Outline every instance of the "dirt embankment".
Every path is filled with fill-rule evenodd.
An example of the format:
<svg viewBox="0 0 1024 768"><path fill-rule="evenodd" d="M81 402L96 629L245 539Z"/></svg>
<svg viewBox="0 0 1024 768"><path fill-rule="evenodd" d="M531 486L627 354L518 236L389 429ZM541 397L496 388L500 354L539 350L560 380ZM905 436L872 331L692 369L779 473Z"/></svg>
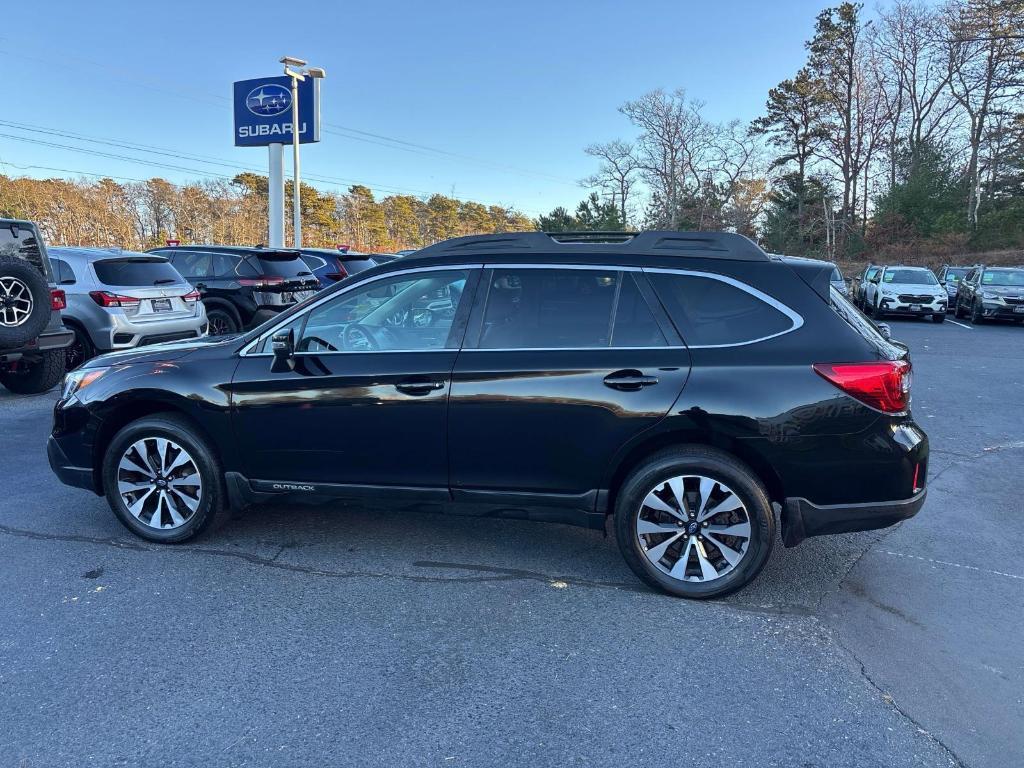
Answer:
<svg viewBox="0 0 1024 768"><path fill-rule="evenodd" d="M951 251L947 253L916 253L911 249L900 250L872 256L866 255L853 259L843 259L836 262L844 276L848 278L860 274L868 263L883 264L898 264L929 267L937 273L943 264L966 266L977 264L984 264L994 266L1024 266L1024 250L1010 250L968 253Z"/></svg>

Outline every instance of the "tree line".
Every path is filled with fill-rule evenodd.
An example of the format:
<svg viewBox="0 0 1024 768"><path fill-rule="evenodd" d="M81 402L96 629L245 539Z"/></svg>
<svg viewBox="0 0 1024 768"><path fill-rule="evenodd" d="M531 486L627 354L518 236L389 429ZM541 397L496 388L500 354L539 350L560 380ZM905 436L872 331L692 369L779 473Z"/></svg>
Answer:
<svg viewBox="0 0 1024 768"><path fill-rule="evenodd" d="M0 216L34 220L51 244L82 244L143 250L176 238L184 243L258 244L267 242L268 179L262 175L243 172L231 180L203 181L177 185L160 178L121 184L107 177L97 181L0 177ZM461 200L439 194L423 198L406 195L390 195L378 200L367 186L353 185L345 194L331 194L302 183L303 242L308 246L334 247L344 243L362 251L381 252L418 247L459 235L533 229L536 223L513 208ZM286 242L290 241L292 184L286 183Z"/></svg>
<svg viewBox="0 0 1024 768"><path fill-rule="evenodd" d="M907 257L922 254L1024 247L1024 0L953 0L939 6L915 0L896 0L868 19L861 3L846 2L818 13L803 67L768 92L764 113L751 123L709 121L702 103L683 90L655 90L619 107L635 137L594 144L585 149L597 162L597 172L581 182L599 195L579 210L600 203L619 224L675 229L731 229L758 239L768 250L842 260L866 253ZM574 229L582 218L556 208L541 222Z"/></svg>

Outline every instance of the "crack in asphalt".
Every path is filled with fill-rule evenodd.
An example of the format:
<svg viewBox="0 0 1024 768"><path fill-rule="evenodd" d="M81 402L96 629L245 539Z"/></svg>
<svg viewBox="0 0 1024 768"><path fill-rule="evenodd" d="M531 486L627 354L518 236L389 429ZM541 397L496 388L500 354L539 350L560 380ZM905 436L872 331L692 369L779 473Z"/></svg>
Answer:
<svg viewBox="0 0 1024 768"><path fill-rule="evenodd" d="M894 697L880 686L871 676L867 670L865 664L853 650L842 642L833 632L833 640L837 646L849 654L859 667L860 673L862 677L896 713L910 724L922 735L941 749L955 768L968 768L968 764L949 746L940 738L926 728L907 711L897 703Z"/></svg>
<svg viewBox="0 0 1024 768"><path fill-rule="evenodd" d="M639 583L595 580L569 576L553 576L530 570L473 564L432 561L416 561L410 564L416 568L471 572L484 575L458 577L446 576L432 576L361 570L331 570L281 561L280 556L290 545L278 545L278 551L270 558L246 552L203 547L175 546L154 546L115 537L98 537L76 534L62 534L43 532L0 525L0 534L36 540L69 542L105 546L132 551L162 554L187 553L216 557L239 559L254 566L319 577L337 579L352 579L356 578L387 579L420 583L453 583L462 584L530 581L550 586L555 584L642 594L659 599L666 597ZM712 607L732 609L741 612L775 616L782 615L815 619L814 609L796 604L762 604L722 601Z"/></svg>

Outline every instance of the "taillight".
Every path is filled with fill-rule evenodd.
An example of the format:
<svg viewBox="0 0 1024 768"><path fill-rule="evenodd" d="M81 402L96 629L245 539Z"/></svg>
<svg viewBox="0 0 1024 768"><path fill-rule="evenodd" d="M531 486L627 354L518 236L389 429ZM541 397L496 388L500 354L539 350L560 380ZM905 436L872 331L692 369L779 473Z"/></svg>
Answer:
<svg viewBox="0 0 1024 768"><path fill-rule="evenodd" d="M911 364L904 360L893 361L858 363L814 364L813 369L824 378L851 396L872 407L887 413L901 413L908 409L910 400Z"/></svg>
<svg viewBox="0 0 1024 768"><path fill-rule="evenodd" d="M269 287L267 286L278 284L285 282L285 278L281 276L264 276L259 278L239 278L238 282L242 286L260 288Z"/></svg>
<svg viewBox="0 0 1024 768"><path fill-rule="evenodd" d="M197 301L201 298L201 294L198 290L194 290L190 292L185 294L181 297L184 301L189 302L193 302Z"/></svg>
<svg viewBox="0 0 1024 768"><path fill-rule="evenodd" d="M339 272L326 273L326 277L333 281L339 281L343 279L348 276L347 272L343 271Z"/></svg>
<svg viewBox="0 0 1024 768"><path fill-rule="evenodd" d="M120 295L105 291L93 291L88 295L99 305L107 308L111 307L136 308L140 305L140 299L135 297Z"/></svg>
<svg viewBox="0 0 1024 768"><path fill-rule="evenodd" d="M51 289L51 311L58 311L66 309L67 304L66 301L66 294L64 290L60 289Z"/></svg>

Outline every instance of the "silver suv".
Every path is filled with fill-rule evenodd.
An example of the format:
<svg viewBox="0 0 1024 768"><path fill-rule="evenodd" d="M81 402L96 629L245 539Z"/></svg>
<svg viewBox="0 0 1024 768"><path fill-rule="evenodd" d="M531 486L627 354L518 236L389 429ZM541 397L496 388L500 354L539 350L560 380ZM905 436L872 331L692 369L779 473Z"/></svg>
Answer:
<svg viewBox="0 0 1024 768"><path fill-rule="evenodd" d="M68 351L68 369L76 367L96 354L168 341L198 338L207 333L207 317L199 294L163 256L112 249L68 247L51 247L49 251L51 266L57 282L67 295L67 308L64 312L64 322L75 334L75 341Z"/></svg>

